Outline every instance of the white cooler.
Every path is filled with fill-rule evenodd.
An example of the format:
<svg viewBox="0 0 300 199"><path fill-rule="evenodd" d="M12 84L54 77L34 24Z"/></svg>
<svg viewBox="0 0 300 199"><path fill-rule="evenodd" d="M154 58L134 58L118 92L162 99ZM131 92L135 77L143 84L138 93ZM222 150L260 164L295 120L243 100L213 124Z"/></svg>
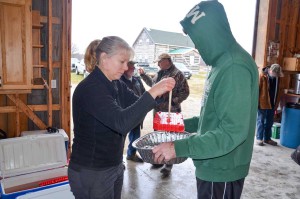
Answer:
<svg viewBox="0 0 300 199"><path fill-rule="evenodd" d="M65 185L58 186L31 193L28 193L24 195L18 196L17 199L76 199L70 190L70 188L69 184L65 184Z"/></svg>
<svg viewBox="0 0 300 199"><path fill-rule="evenodd" d="M68 181L58 182L44 186L39 186L39 183L55 178L67 176L67 159L65 151L65 141L62 135L57 133L55 134L35 135L4 139L0 140L0 163L1 173L0 190L2 199L14 198L31 192L35 192L63 185L68 184Z"/></svg>
<svg viewBox="0 0 300 199"><path fill-rule="evenodd" d="M52 133L48 133L48 131L46 130L34 130L32 131L25 131L21 132L21 136L36 135L46 134L50 135L48 134L54 134ZM64 138L65 143L66 151L68 151L69 139L68 135L66 133L63 129L57 129L59 130L58 134L61 134Z"/></svg>

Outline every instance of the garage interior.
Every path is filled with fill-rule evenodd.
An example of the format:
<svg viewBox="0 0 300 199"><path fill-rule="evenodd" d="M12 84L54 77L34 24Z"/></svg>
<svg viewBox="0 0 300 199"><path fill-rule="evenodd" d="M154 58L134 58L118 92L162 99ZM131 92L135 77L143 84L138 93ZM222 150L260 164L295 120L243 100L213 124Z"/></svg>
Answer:
<svg viewBox="0 0 300 199"><path fill-rule="evenodd" d="M71 66L71 26L72 0L61 1L57 0L0 0L0 128L8 138L19 137L23 131L43 130L49 127L56 127L65 131L70 139L72 133L70 117ZM260 68L272 63L279 63L284 69L284 86L280 89L283 94L282 107L289 103L299 103L300 98L294 76L300 73L300 0L255 0L257 2L252 55L258 67ZM274 147L268 146L261 148L254 146L254 152L249 175L246 179L242 198L289 198L293 199L300 198L300 167L291 160L290 155L294 149L283 146ZM138 164L125 161L126 167L123 190L123 198L196 198L196 190L193 165L190 159L181 164L175 166L169 179L161 178L159 170L153 170L150 164ZM282 121L280 116L277 121ZM300 134L300 129L295 130Z"/></svg>

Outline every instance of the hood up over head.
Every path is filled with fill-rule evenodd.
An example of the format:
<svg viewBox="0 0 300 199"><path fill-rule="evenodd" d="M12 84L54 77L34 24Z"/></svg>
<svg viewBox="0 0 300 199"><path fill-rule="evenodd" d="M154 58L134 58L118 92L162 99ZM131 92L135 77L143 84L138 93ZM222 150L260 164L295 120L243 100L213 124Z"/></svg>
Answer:
<svg viewBox="0 0 300 199"><path fill-rule="evenodd" d="M224 53L225 53L230 46L237 42L232 34L230 27L223 5L216 0L212 0L210 1L203 1L193 7L190 11L180 23L182 24L183 30L191 39L207 65L214 66L215 61Z"/></svg>

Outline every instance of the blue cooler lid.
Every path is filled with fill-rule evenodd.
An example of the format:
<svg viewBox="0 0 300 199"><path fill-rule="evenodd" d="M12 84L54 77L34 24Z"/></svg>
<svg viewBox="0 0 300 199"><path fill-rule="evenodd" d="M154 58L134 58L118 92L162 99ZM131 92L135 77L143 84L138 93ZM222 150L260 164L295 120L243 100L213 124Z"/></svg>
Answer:
<svg viewBox="0 0 300 199"><path fill-rule="evenodd" d="M64 137L60 134L46 134L42 136L35 135L20 137L4 139L0 140L0 165L1 171L0 175L3 178L14 176L46 170L51 169L63 167L67 164L67 159L65 151L65 144Z"/></svg>

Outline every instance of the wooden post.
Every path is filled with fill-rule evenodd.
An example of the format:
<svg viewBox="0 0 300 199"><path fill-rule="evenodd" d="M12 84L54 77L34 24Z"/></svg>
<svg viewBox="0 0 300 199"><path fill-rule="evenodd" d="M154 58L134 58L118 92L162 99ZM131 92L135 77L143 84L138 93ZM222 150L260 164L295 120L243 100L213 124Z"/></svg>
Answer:
<svg viewBox="0 0 300 199"><path fill-rule="evenodd" d="M20 135L20 114L19 103L20 99L19 98L19 94L16 94L16 103L15 101L16 107L16 132L15 137L19 137Z"/></svg>
<svg viewBox="0 0 300 199"><path fill-rule="evenodd" d="M62 42L62 52L61 75L61 80L62 84L61 91L61 99L60 97L61 108L62 128L64 129L67 134L69 138L69 146L71 146L71 140L70 113L71 115L70 106L70 101L71 75L71 67L70 69L71 61L71 23L72 5L72 1L68 0L70 1L64 1L63 5L63 9Z"/></svg>
<svg viewBox="0 0 300 199"><path fill-rule="evenodd" d="M53 73L52 58L53 60L52 53L53 42L52 31L52 0L48 0L48 83L49 87L48 92L48 104L47 102L48 108L48 126L52 126L52 90L51 81L53 78Z"/></svg>

